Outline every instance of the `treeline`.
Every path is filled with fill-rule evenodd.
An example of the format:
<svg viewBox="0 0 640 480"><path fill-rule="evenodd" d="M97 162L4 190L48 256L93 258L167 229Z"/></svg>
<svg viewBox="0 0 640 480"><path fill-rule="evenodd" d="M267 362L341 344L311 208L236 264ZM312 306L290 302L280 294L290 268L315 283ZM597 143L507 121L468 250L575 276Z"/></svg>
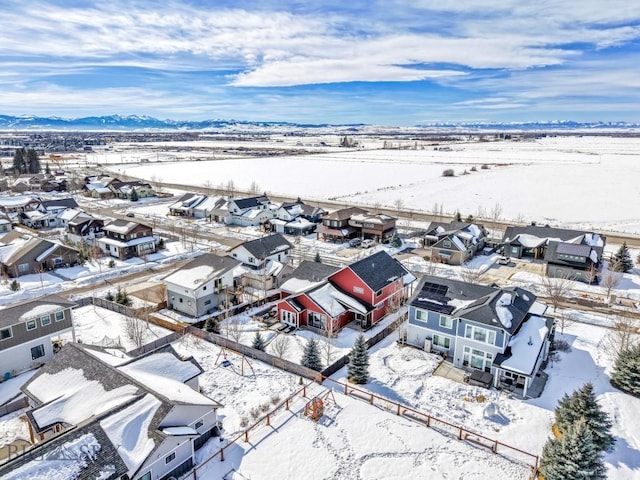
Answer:
<svg viewBox="0 0 640 480"><path fill-rule="evenodd" d="M31 149L20 148L15 151L13 162L14 174L23 174L28 173L35 174L40 173L41 169L39 157L35 149Z"/></svg>

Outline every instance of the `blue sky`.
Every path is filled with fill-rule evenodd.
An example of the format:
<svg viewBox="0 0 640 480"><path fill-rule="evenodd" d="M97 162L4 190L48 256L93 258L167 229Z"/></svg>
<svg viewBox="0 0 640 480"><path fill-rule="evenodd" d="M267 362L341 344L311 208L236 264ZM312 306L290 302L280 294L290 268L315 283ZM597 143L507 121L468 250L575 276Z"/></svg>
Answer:
<svg viewBox="0 0 640 480"><path fill-rule="evenodd" d="M575 120L580 121L640 121L640 3L628 0L539 0L532 2L517 0L255 1L173 1L3 0L0 4L0 114L76 117L92 115L133 114L176 119L231 119L317 123L362 123L403 126L434 122Z"/></svg>

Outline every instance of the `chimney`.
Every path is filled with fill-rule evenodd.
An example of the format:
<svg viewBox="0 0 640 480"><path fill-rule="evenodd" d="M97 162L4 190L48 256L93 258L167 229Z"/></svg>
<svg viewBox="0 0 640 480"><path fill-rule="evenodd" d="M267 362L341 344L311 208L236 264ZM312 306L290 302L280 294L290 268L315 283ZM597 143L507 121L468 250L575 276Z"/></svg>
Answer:
<svg viewBox="0 0 640 480"><path fill-rule="evenodd" d="M530 335L529 338L528 345L532 346L533 344L532 338Z"/></svg>

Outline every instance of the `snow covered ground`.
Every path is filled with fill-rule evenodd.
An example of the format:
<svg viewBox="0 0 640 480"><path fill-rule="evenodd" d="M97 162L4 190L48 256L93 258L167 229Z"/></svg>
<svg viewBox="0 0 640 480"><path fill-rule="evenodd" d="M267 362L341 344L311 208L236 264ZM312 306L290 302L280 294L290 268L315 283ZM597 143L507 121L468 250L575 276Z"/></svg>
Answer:
<svg viewBox="0 0 640 480"><path fill-rule="evenodd" d="M640 216L624 206L637 204L637 180L640 176L640 138L630 138L582 136L562 137L543 138L529 141L465 142L451 144L449 149L434 150L432 146L420 146L414 150L351 150L296 156L245 158L187 163L183 162L118 166L116 171L148 179L154 176L185 184L202 185L208 178L215 184L223 184L232 179L239 189L246 189L255 180L262 190L310 199L339 199L346 202L392 206L397 199L402 199L405 207L432 212L437 203L449 215L456 211L481 217L498 203L503 207L502 218L509 220L522 219L555 224L559 226L632 232L640 232ZM456 177L442 178L443 169L454 168ZM287 182L283 181L282 172L287 172ZM192 175L196 166L199 174Z"/></svg>

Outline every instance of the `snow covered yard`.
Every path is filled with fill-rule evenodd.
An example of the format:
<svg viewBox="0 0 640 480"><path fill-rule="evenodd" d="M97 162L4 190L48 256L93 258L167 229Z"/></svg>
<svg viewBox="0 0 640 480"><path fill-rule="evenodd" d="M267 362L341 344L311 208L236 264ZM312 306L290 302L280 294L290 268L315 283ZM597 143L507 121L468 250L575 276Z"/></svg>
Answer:
<svg viewBox="0 0 640 480"><path fill-rule="evenodd" d="M127 336L127 318L122 314L93 305L88 305L73 310L73 319L76 336L76 340L85 344L111 346L118 344L127 351L137 348L136 342ZM149 343L159 338L169 335L171 331L149 323L144 330L142 338L144 344ZM68 341L71 341L71 332L62 336Z"/></svg>
<svg viewBox="0 0 640 480"><path fill-rule="evenodd" d="M324 416L316 423L303 415L306 398L296 397L289 411L280 411L271 422L271 427L263 426L250 433L249 444L241 440L227 448L224 463L217 457L205 465L198 473L200 478L244 479L249 478L274 479L357 479L458 478L527 479L531 468L491 453L489 449L459 441L455 435L444 435L423 425L398 416L360 400L334 392L335 404L331 398L326 396ZM197 461L202 461L216 451L221 445L213 445L213 449L203 449ZM309 397L323 394L326 390L318 385L308 393Z"/></svg>
<svg viewBox="0 0 640 480"><path fill-rule="evenodd" d="M560 361L553 362L547 370L549 379L541 398L522 401L500 392L462 384L432 374L440 360L438 356L410 347L400 347L391 336L372 349L370 357L370 381L363 388L395 401L407 404L436 417L529 452L539 455L545 442L551 435L554 408L564 393L570 394L587 382L593 382L600 404L615 422L613 432L617 439L615 450L605 456L610 480L625 480L640 477L640 421L636 414L640 406L640 400L620 392L610 385L608 374L614 361L603 349L602 340L609 330L600 326L575 323L565 328L565 336L558 332L557 337L567 339L572 351L558 353ZM336 380L346 381L346 367L333 376ZM593 318L590 323L596 323L604 319Z"/></svg>

